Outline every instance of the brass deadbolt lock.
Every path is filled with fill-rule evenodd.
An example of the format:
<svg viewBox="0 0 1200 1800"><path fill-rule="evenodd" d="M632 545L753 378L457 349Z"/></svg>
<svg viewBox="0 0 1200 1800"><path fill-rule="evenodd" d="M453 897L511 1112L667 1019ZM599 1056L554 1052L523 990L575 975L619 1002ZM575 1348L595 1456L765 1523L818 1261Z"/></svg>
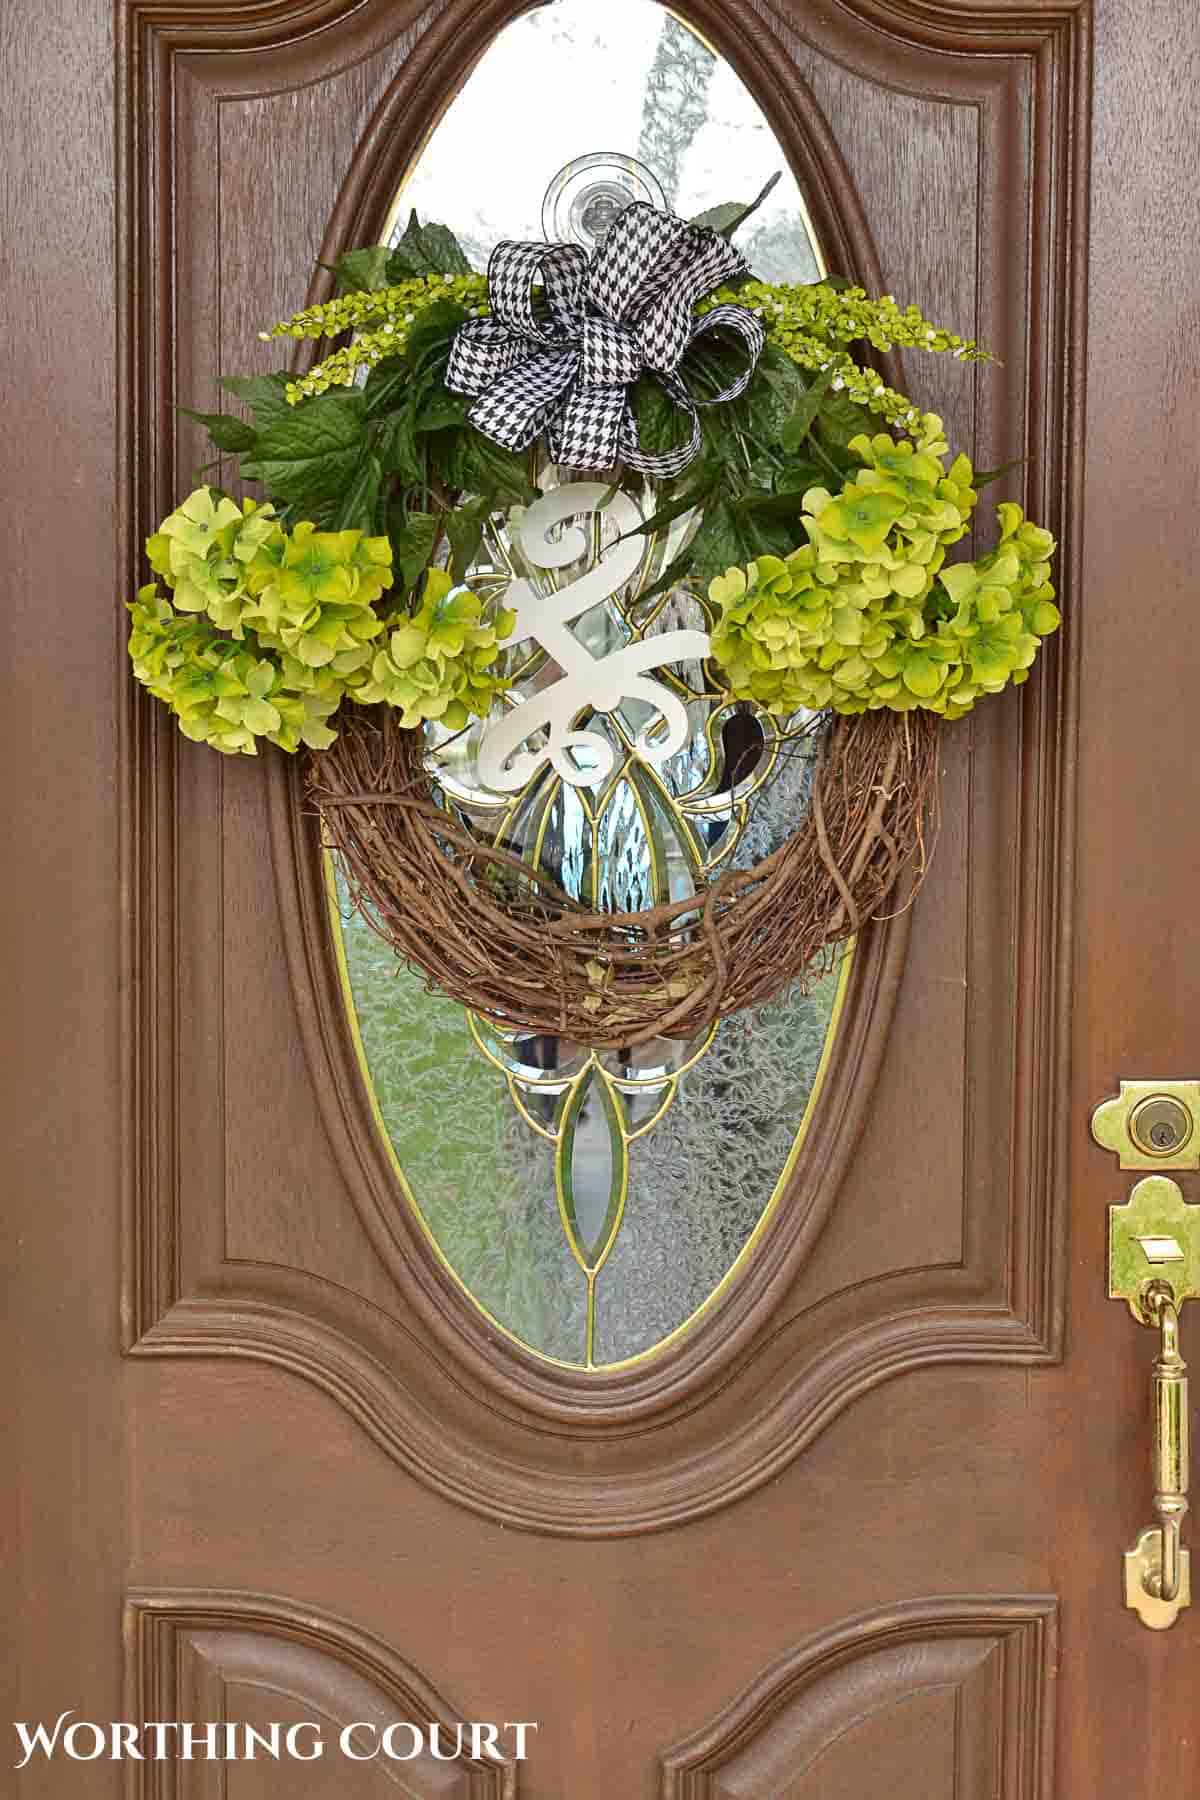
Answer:
<svg viewBox="0 0 1200 1800"><path fill-rule="evenodd" d="M1120 1168L1128 1170L1200 1170L1200 1080L1121 1080L1119 1095L1102 1102L1093 1113L1092 1132L1096 1143L1118 1155Z"/></svg>

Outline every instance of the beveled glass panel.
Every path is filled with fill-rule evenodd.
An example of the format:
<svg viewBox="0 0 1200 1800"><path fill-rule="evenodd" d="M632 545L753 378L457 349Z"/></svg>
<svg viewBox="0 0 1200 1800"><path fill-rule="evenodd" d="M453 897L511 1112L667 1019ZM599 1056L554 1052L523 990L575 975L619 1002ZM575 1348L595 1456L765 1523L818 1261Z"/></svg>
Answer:
<svg viewBox="0 0 1200 1800"><path fill-rule="evenodd" d="M581 1368L615 1366L649 1354L696 1318L752 1251L796 1158L836 1027L849 964L685 1043L664 1039L624 1052L600 1052L546 1035L510 1033L427 991L350 909L331 865L331 907L364 1074L403 1190L443 1262L491 1320L541 1356ZM545 186L568 162L604 150L609 169L632 157L681 216L753 197L777 169L783 177L737 241L766 279L813 280L822 268L801 195L763 115L730 68L656 0L558 0L511 25L493 44L440 124L396 203L396 232L411 209L454 230L480 269L499 238L540 238ZM465 827L529 860L589 906L630 911L688 897L725 866L750 867L782 843L802 817L811 793L813 743L713 689L703 662L680 662L667 677L680 704L681 748L657 763L638 750L652 713L636 699L584 718L612 757L592 787L572 785L546 764L515 794L490 791L479 774L480 729L427 735L429 766L445 803ZM655 591L693 529L687 516L649 536L639 572L571 627L594 656L663 631L708 629L700 598L685 587ZM501 592L516 574L554 591L582 577L621 533L603 506L563 522L587 552L552 571L529 562L513 518L494 514L471 579L482 592ZM545 653L530 640L506 653L523 694L554 678ZM631 498L646 519L657 509L652 483Z"/></svg>

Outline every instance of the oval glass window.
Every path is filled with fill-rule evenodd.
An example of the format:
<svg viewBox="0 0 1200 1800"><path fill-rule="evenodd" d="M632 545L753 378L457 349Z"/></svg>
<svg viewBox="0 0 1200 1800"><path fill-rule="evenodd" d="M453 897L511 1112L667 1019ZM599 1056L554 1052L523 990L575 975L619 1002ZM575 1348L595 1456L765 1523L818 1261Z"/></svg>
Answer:
<svg viewBox="0 0 1200 1800"><path fill-rule="evenodd" d="M331 914L362 1071L401 1186L436 1252L475 1306L534 1353L576 1368L612 1368L651 1354L699 1318L752 1252L793 1167L833 1040L850 963L847 956L805 995L798 988L689 1042L661 1039L635 1050L604 1052L558 1038L510 1034L426 989L352 910L334 864L329 867ZM778 169L784 173L737 238L755 273L768 280L813 281L824 271L801 195L764 117L729 65L655 0L557 0L508 27L494 42L439 125L397 200L390 238L401 236L410 213L450 226L480 270L497 240L568 234L595 222L627 181L684 218L755 197ZM514 796L481 790L469 755L443 745L437 770L443 798L470 826L540 866L588 906L628 911L686 897L717 868L754 865L784 840L804 811L812 772L812 738L785 740L743 704L714 704L699 675L687 686L690 735L678 754L650 768L613 723L613 776L589 789L544 772ZM677 547L668 535L640 573L655 585L654 619L704 626L695 597L656 581ZM575 627L582 639L647 628L637 584L601 625ZM502 580L513 571L511 533L502 518L491 525L479 579ZM592 541L592 561L617 530L604 521Z"/></svg>

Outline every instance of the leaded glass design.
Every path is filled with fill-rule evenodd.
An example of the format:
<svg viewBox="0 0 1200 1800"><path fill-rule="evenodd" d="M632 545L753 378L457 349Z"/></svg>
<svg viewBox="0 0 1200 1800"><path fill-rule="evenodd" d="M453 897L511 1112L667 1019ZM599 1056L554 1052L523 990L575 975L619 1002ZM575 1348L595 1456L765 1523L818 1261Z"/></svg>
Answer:
<svg viewBox="0 0 1200 1800"><path fill-rule="evenodd" d="M650 1045L630 1061L552 1039L506 1040L449 1000L429 993L349 907L337 883L332 884L353 1018L380 1124L407 1194L438 1250L473 1301L527 1347L567 1365L605 1367L644 1355L694 1318L734 1268L768 1215L802 1131L848 965L827 975L807 998L794 989L762 1009L724 1021L699 1045Z"/></svg>
<svg viewBox="0 0 1200 1800"><path fill-rule="evenodd" d="M331 910L362 1067L401 1186L438 1253L476 1305L521 1343L546 1358L583 1369L612 1367L648 1355L695 1319L753 1250L795 1159L833 1037L850 961L754 1012L728 1019L688 1043L666 1038L621 1052L506 1030L429 991L349 908L336 866L330 865ZM451 226L481 269L498 238L540 238L542 189L556 168L600 148L634 160L682 216L755 194L776 169L785 174L739 242L765 279L814 279L821 267L800 194L765 120L738 80L703 41L652 0L556 0L503 31L450 109L397 203L397 231L410 210ZM544 759L515 792L498 792L481 775L481 725L454 735L429 727L426 754L443 804L474 833L523 857L589 906L627 912L688 898L725 867L751 866L785 841L808 805L814 744L801 719L780 724L712 690L702 660L655 668L686 727L652 753L661 722L648 702L631 697L575 720L584 741L568 770ZM670 631L705 632L709 623L701 596L664 578L696 524L692 515L642 537L627 528L659 509L652 483L625 484L618 505L601 484L563 491L542 561L518 508L490 520L470 583L487 594L524 580L549 599L596 570L620 539L643 545L635 570L574 618L572 634L597 659ZM563 671L533 638L506 651L515 705L546 693ZM543 466L540 481L548 495L573 478Z"/></svg>

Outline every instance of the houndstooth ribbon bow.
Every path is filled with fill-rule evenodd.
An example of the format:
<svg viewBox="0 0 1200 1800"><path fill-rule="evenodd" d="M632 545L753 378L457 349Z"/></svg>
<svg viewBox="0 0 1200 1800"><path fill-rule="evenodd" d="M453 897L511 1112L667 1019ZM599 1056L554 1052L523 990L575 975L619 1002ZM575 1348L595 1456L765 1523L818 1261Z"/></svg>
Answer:
<svg viewBox="0 0 1200 1800"><path fill-rule="evenodd" d="M621 213L594 254L568 244L501 242L492 253L488 270L491 316L461 325L452 345L446 381L449 389L476 399L468 418L482 433L510 450L524 450L544 430L552 459L574 470L606 470L619 463L654 477L676 476L692 461L702 442L697 406L731 400L746 390L764 342L763 325L748 309L732 304L719 305L697 320L695 302L722 282L746 272L744 257L720 236L637 201ZM684 353L697 336L722 327L740 334L748 349L748 367L729 388L704 400L694 400L677 372ZM627 390L644 371L652 372L691 424L690 440L663 454L642 448ZM544 303L535 315L532 287L540 272Z"/></svg>

